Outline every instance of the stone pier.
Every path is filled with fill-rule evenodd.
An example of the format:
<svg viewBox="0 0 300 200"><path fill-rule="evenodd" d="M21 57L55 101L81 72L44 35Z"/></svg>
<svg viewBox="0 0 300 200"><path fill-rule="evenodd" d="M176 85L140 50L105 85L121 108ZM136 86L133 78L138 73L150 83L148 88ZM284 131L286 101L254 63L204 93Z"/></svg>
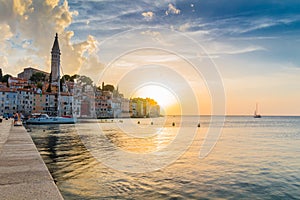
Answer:
<svg viewBox="0 0 300 200"><path fill-rule="evenodd" d="M6 120L4 119L2 123L0 123L0 199L40 199L63 199L63 198L54 182L54 181L45 164L40 155L29 134L23 126L18 127L12 126L12 119Z"/></svg>

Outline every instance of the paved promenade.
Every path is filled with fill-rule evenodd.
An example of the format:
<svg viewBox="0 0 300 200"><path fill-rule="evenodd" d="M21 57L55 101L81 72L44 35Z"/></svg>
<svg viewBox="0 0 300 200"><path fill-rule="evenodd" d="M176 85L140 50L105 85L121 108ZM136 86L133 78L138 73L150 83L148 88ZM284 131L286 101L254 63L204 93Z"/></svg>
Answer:
<svg viewBox="0 0 300 200"><path fill-rule="evenodd" d="M12 120L4 120L0 125L0 199L31 199L63 199L39 153L30 136L26 131L24 127L16 127L12 126Z"/></svg>

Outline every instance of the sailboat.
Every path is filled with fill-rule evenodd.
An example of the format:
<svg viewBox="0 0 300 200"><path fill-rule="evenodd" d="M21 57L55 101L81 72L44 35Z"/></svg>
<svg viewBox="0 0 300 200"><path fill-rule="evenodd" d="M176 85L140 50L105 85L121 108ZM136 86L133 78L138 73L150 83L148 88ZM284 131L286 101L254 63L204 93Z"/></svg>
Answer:
<svg viewBox="0 0 300 200"><path fill-rule="evenodd" d="M261 116L262 115L258 114L258 103L256 103L256 108L254 114L254 118L261 118Z"/></svg>
<svg viewBox="0 0 300 200"><path fill-rule="evenodd" d="M54 62L53 66L56 67L52 70L56 72L53 77L52 77L57 85L58 89L57 108L57 116L53 117L51 117L46 114L37 113L32 115L26 122L26 124L73 124L77 122L76 118L72 117L63 117L61 116L60 107L61 105L60 100L61 96L60 91L60 52L58 41L58 36L56 32L56 35L52 50L52 61L53 63ZM51 67L52 69L52 64L51 62Z"/></svg>

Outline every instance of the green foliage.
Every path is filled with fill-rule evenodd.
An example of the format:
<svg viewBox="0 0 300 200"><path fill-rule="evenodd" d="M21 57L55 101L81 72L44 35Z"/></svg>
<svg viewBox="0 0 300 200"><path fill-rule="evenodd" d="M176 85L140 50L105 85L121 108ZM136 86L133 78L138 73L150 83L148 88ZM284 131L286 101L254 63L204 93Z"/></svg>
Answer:
<svg viewBox="0 0 300 200"><path fill-rule="evenodd" d="M74 82L76 78L77 80L80 76L77 74L71 76L67 74L65 75L61 78L61 82L65 83L66 82Z"/></svg>
<svg viewBox="0 0 300 200"><path fill-rule="evenodd" d="M73 82L74 82L74 80L79 78L81 76L77 74L75 74L71 76L70 81Z"/></svg>
<svg viewBox="0 0 300 200"><path fill-rule="evenodd" d="M42 82L38 82L37 84L37 88L41 89L41 91L43 87L43 83Z"/></svg>
<svg viewBox="0 0 300 200"><path fill-rule="evenodd" d="M46 79L46 75L45 74L40 72L37 72L33 74L32 75L29 80L35 83L42 82L44 82Z"/></svg>
<svg viewBox="0 0 300 200"><path fill-rule="evenodd" d="M62 77L60 81L61 83L65 83L66 81L70 81L70 77L72 76L69 75L66 75L62 76Z"/></svg>
<svg viewBox="0 0 300 200"><path fill-rule="evenodd" d="M113 92L115 90L113 85L106 84L108 85L104 85L102 89L104 91L108 91Z"/></svg>
<svg viewBox="0 0 300 200"><path fill-rule="evenodd" d="M92 85L93 82L91 78L88 77L83 75L84 76L80 76L78 79L78 81L85 84L86 85Z"/></svg>
<svg viewBox="0 0 300 200"><path fill-rule="evenodd" d="M139 97L131 99L131 101L137 103L139 101L143 102L144 103L148 103L153 106L155 105L159 105L158 104L154 99L148 98L144 98Z"/></svg>
<svg viewBox="0 0 300 200"><path fill-rule="evenodd" d="M11 75L7 74L3 76L2 75L1 82L5 82L8 83L8 81L9 77L13 77Z"/></svg>

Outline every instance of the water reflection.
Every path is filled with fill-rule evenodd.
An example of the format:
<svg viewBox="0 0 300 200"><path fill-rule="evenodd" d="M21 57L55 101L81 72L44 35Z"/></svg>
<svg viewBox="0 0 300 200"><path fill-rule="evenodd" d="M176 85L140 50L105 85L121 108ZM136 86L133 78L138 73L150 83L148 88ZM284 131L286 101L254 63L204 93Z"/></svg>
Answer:
<svg viewBox="0 0 300 200"><path fill-rule="evenodd" d="M170 135L149 132L145 129L139 129L139 133L144 134L150 138L145 137L135 138L131 135L127 135L120 131L120 125L111 123L101 123L102 135L98 129L92 129L91 123L81 123L78 128L73 125L31 126L31 135L65 199L171 199L217 199L222 198L243 199L296 199L299 195L298 189L300 185L300 118L263 118L259 121L246 117L232 117L227 118L223 134L216 146L206 159L198 160L199 151L210 120L202 119L200 128L190 148L175 162L165 168L150 173L127 173L109 168L94 158L86 146L82 143L82 139L88 141L93 147L95 142L99 151L105 158L110 159L115 148L121 148L131 152L142 153L153 151L158 147L167 145L173 138L177 127L171 127L170 123L164 122L164 126L171 131ZM200 118L183 119L182 125L187 131L189 127L196 126ZM148 122L142 119L139 126L146 126ZM113 145L108 145L103 138L108 138ZM122 126L127 125L125 120ZM157 128L161 128L157 123Z"/></svg>

